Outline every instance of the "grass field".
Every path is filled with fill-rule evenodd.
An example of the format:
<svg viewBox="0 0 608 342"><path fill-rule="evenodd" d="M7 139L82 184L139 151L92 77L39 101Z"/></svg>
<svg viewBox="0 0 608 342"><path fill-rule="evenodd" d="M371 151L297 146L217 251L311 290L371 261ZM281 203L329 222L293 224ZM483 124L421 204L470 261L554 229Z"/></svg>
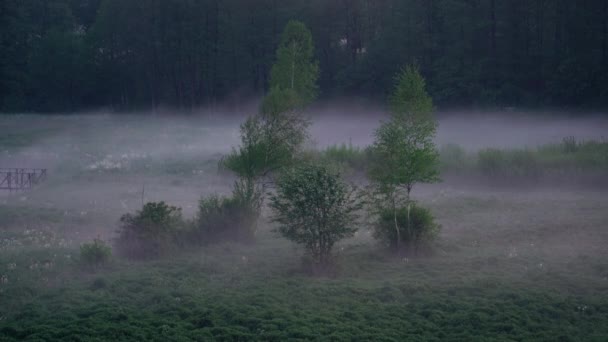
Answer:
<svg viewBox="0 0 608 342"><path fill-rule="evenodd" d="M608 341L608 193L597 187L552 184L497 186L447 180L443 183L416 187L413 196L432 209L443 229L433 255L401 260L387 254L373 240L365 222L355 237L341 243L337 249L338 272L332 277L312 277L302 272L300 250L271 232L270 225L262 221L254 245L223 244L179 253L158 261L132 262L116 257L103 269L92 273L79 262L79 244L98 236L110 241L121 214L139 208L142 194L146 200L162 200L183 207L186 216L193 214L197 199L212 192L228 192L233 179L217 171L216 162L235 140L238 127L235 123L184 119L169 122L159 119L135 125L136 120L92 116L37 120L36 128L7 119L1 124L12 129L10 143L0 140L1 165L22 162L27 166L50 167L49 180L34 191L0 196L0 340L57 341L252 341L322 340L351 341ZM334 147L332 159L352 160L346 144L344 150ZM44 131L44 137L31 133Z"/></svg>

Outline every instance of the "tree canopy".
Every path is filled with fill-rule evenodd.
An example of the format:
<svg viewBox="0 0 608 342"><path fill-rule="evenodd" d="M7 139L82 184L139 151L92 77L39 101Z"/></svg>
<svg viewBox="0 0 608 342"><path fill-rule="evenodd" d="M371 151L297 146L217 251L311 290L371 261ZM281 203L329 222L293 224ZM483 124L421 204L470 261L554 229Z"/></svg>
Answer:
<svg viewBox="0 0 608 342"><path fill-rule="evenodd" d="M276 86L295 90L307 100L315 93L327 99L336 96L360 96L383 101L401 65L418 61L420 72L425 76L428 91L438 106L540 106L607 107L608 101L608 5L605 0L572 1L420 0L277 1L273 0L86 0L5 0L0 2L0 111L73 111L97 107L136 109L170 106L187 109L220 101L239 101L261 96ZM294 62L303 73L292 73Z"/></svg>

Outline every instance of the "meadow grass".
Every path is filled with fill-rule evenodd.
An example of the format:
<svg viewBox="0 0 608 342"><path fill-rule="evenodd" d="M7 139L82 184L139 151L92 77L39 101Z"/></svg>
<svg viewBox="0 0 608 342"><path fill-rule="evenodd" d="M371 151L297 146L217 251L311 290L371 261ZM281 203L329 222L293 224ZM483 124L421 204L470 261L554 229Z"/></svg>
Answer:
<svg viewBox="0 0 608 342"><path fill-rule="evenodd" d="M399 259L386 253L371 237L368 224L362 223L356 236L335 246L337 273L330 277L311 277L302 268L302 251L273 233L269 222L261 221L254 245L228 243L180 251L163 259L137 263L113 256L103 268L84 267L79 256L80 244L104 233L103 238L110 241L120 216L141 204L142 181L146 181L146 195L172 204L196 206L198 197L230 188L232 180L217 177L216 152L191 152L197 132L185 126L168 127L160 144L140 136L136 124L113 132L105 119L66 121L71 124L110 134L107 139L86 135L50 146L49 155L62 154L48 181L30 192L4 197L0 203L0 341L134 341L294 341L317 340L354 341L605 341L608 334L608 267L606 194L592 189L517 189L468 187L457 182L415 187L413 196L434 213L442 228L433 254L411 259ZM503 178L540 169L536 177L546 177L548 171L579 175L594 172L605 173L606 141L570 141L528 149L491 151L487 156L498 172L508 169ZM343 143L308 155L333 164L352 174L366 171L366 149ZM478 154L451 144L441 148L441 170L478 178L483 173ZM182 145L182 153L175 154L156 151L175 136L181 144L166 147L170 152ZM10 154L39 141L25 139L20 143L7 148ZM97 161L111 166L126 159L120 168L86 168Z"/></svg>
<svg viewBox="0 0 608 342"><path fill-rule="evenodd" d="M563 181L591 176L598 177L608 176L608 141L600 140L577 141L573 138L564 138L561 143L546 144L533 148L510 148L506 149L494 148L488 148L477 151L468 151L456 144L444 144L439 149L439 167L443 175L458 175L473 178L483 178L487 181L496 181L541 180L546 179ZM338 166L348 174L355 172L365 172L365 167L369 160L369 153L366 149L348 144L331 145L313 155L317 160Z"/></svg>
<svg viewBox="0 0 608 342"><path fill-rule="evenodd" d="M338 273L334 277L316 278L303 273L300 262L301 251L272 233L264 222L254 245L222 244L185 252L160 260L145 262L131 262L116 258L105 268L95 272L83 268L78 259L78 245L32 245L25 248L0 251L0 275L5 278L0 285L0 336L4 340L151 340L158 341L327 340L346 341L359 340L398 341L527 340L602 341L608 333L608 301L605 296L608 285L607 253L601 247L608 239L605 227L606 213L601 210L605 196L596 193L584 194L557 193L550 201L542 199L546 194L499 194L488 192L438 191L422 201L433 210L444 227L434 255L411 259L395 259L370 240L368 230L362 229L357 236L337 246ZM551 215L538 214L550 208L555 212Z"/></svg>

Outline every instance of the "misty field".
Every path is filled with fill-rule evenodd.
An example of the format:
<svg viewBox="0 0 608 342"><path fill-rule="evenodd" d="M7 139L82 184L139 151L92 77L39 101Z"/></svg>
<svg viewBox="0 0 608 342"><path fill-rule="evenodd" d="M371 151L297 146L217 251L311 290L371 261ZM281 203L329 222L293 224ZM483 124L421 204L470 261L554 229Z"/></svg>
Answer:
<svg viewBox="0 0 608 342"><path fill-rule="evenodd" d="M608 143L603 136L608 126L606 119L528 118L510 113L489 116L442 113L437 140L441 155L443 183L415 187L414 197L431 210L442 227L437 244L428 255L400 259L386 253L372 237L371 231L363 221L356 235L336 246L337 270L332 276L314 277L301 270L301 250L272 231L265 207L253 244L224 243L174 252L170 257L152 261L130 261L113 254L110 264L99 270L86 269L80 259L80 245L97 237L112 242L122 214L140 209L144 202L163 201L182 208L185 218L194 216L201 196L230 193L235 177L218 166L218 162L238 144L240 116L221 115L204 117L115 115L53 116L5 115L0 122L0 167L48 168L48 179L30 192L0 192L0 341L117 341L140 340L167 341L285 341L289 340L384 341L607 341L608 333ZM309 155L335 164L351 182L360 182L366 165L365 149L381 116L355 112L347 121L329 109L320 111L311 130L313 141L307 147Z"/></svg>

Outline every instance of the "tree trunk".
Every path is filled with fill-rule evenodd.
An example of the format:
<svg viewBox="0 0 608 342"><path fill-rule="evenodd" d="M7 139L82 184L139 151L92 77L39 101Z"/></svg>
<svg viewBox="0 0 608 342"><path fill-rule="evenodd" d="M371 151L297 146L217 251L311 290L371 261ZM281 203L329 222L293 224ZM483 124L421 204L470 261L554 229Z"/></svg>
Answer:
<svg viewBox="0 0 608 342"><path fill-rule="evenodd" d="M603 13L602 18L604 18L603 28L602 43L602 56L603 64L605 67L608 62L608 7L608 1L604 1L603 8Z"/></svg>
<svg viewBox="0 0 608 342"><path fill-rule="evenodd" d="M413 242L413 236L411 232L410 217L411 202L410 201L410 194L412 187L413 186L409 185L407 187L407 231L410 238L410 246L408 246L411 250L411 245Z"/></svg>
<svg viewBox="0 0 608 342"><path fill-rule="evenodd" d="M292 44L293 55L292 56L292 64L291 83L291 89L294 90L295 78L295 72L296 54L296 44L294 41Z"/></svg>
<svg viewBox="0 0 608 342"><path fill-rule="evenodd" d="M397 214L397 210L395 198L395 195L393 195L392 202L393 206L394 222L395 229L396 233L396 246L398 253L401 253L400 246L401 239L399 225L398 227Z"/></svg>

